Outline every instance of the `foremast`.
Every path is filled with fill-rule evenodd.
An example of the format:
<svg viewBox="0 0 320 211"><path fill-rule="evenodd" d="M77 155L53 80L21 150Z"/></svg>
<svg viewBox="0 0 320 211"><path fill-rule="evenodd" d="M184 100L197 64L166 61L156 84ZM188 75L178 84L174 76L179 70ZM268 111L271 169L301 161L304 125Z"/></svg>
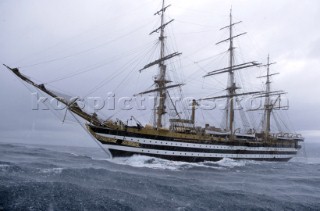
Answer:
<svg viewBox="0 0 320 211"><path fill-rule="evenodd" d="M160 128L163 127L163 120L162 122L163 117L166 113L166 109L167 91L168 89L180 86L184 84L166 85L172 81L167 80L166 74L166 70L167 66L166 67L165 61L177 56L181 55L181 53L177 52L172 53L166 56L165 47L165 38L166 40L165 31L165 27L169 24L175 20L173 19L165 23L165 13L168 7L172 5L165 6L165 0L162 0L162 8L153 15L160 15L161 25L156 29L151 32L150 35L156 33L160 33L159 37L160 47L160 58L144 66L139 72L150 67L158 64L159 72L157 76L154 81L156 88L154 89L139 93L140 95L155 92L157 92L157 98L155 99L153 116L154 122L154 127Z"/></svg>
<svg viewBox="0 0 320 211"><path fill-rule="evenodd" d="M228 74L228 84L226 90L228 95L222 96L205 98L204 100L208 100L225 98L227 99L226 112L226 131L230 131L230 139L233 140L234 138L234 131L235 113L234 109L235 99L237 96L250 95L260 93L258 92L252 92L242 93L236 94L236 90L241 88L236 85L234 73L235 74L235 70L239 70L252 67L259 66L260 64L256 62L249 62L237 65L235 65L234 44L234 39L241 36L246 34L246 32L240 34L234 35L234 29L233 31L234 26L241 23L242 21L237 22L233 22L232 9L231 7L229 17L230 21L228 25L220 29L221 30L229 29L229 38L228 38L215 44L218 45L222 43L229 42L229 50L228 48L229 56L229 65L228 67L212 71L208 73L203 77L206 77L226 73Z"/></svg>
<svg viewBox="0 0 320 211"><path fill-rule="evenodd" d="M158 80L155 80L155 82L160 89L159 90L159 106L157 112L157 121L156 119L157 124L157 128L163 127L162 126L162 117L166 112L165 105L166 97L167 97L165 88L166 80L166 64L165 66L163 59L159 64L159 76ZM164 58L165 45L164 36L164 27L160 27L160 34L159 38L160 44L160 59ZM166 0L163 0L162 4L161 15L161 26L165 25L164 24L165 1Z"/></svg>

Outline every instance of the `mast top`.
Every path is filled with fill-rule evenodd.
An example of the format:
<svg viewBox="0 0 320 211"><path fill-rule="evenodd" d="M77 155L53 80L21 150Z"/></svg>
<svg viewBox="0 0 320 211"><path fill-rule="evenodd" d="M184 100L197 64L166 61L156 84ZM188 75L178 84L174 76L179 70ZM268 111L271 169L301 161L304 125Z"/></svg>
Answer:
<svg viewBox="0 0 320 211"><path fill-rule="evenodd" d="M262 76L256 77L258 78L262 78L266 77L267 78L267 82L270 82L270 78L271 76L281 74L277 72L275 73L270 73L270 66L276 64L276 62L271 62L270 64L270 55L268 54L267 60L267 64L263 65L259 65L262 67L267 67L267 74Z"/></svg>
<svg viewBox="0 0 320 211"><path fill-rule="evenodd" d="M169 5L164 7L155 13L153 14L155 15L159 15L163 12L165 12L167 8L171 6L171 4L169 4ZM163 0L163 4L164 6L164 2Z"/></svg>

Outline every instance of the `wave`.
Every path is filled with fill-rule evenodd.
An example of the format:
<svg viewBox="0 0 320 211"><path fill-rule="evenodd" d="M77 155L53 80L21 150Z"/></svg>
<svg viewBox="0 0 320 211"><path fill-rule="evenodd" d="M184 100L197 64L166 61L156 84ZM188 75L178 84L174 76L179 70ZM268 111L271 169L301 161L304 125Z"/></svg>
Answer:
<svg viewBox="0 0 320 211"><path fill-rule="evenodd" d="M228 158L223 158L222 160L214 162L210 161L203 162L207 165L217 165L219 166L228 168L241 167L251 164L259 164L263 163L261 161L247 160L236 160Z"/></svg>
<svg viewBox="0 0 320 211"><path fill-rule="evenodd" d="M10 169L10 165L6 164L0 164L0 172L2 171L6 171L9 167Z"/></svg>
<svg viewBox="0 0 320 211"><path fill-rule="evenodd" d="M297 163L307 164L316 165L320 164L320 158L318 157L295 157L291 160L290 161L290 162Z"/></svg>
<svg viewBox="0 0 320 211"><path fill-rule="evenodd" d="M63 168L51 168L49 169L40 169L40 173L49 174L61 174L63 170Z"/></svg>
<svg viewBox="0 0 320 211"><path fill-rule="evenodd" d="M122 165L127 165L129 166L143 168L143 167L155 169L162 169L177 170L184 165L185 165L184 162L178 162L161 159L142 155L134 155L130 157L121 157L113 158L110 162Z"/></svg>
<svg viewBox="0 0 320 211"><path fill-rule="evenodd" d="M179 170L195 168L200 168L223 169L227 169L237 167L242 167L248 164L259 164L255 161L241 160L236 160L225 158L221 160L216 162L208 161L196 163L183 162L179 161L174 161L151 157L143 155L134 155L130 157L113 158L110 162L122 165L126 165L134 167L143 168L161 169L174 170Z"/></svg>

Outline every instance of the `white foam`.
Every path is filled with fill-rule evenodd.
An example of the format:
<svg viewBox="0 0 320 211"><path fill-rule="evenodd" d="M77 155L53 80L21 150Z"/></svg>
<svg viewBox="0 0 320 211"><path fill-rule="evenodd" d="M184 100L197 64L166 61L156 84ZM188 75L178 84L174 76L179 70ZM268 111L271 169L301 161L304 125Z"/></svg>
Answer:
<svg viewBox="0 0 320 211"><path fill-rule="evenodd" d="M8 169L9 165L5 164L0 164L0 171L6 171Z"/></svg>
<svg viewBox="0 0 320 211"><path fill-rule="evenodd" d="M188 162L174 161L151 157L147 156L137 155L130 156L132 157L115 158L109 161L122 165L128 165L134 167L145 168L160 169L175 170L179 170L192 168L197 167L207 168L218 169L223 169L223 167L222 166L214 165L207 165L207 162L191 163ZM216 162L212 162L210 163L214 163Z"/></svg>
<svg viewBox="0 0 320 211"><path fill-rule="evenodd" d="M68 153L76 157L82 156L81 155L71 152Z"/></svg>
<svg viewBox="0 0 320 211"><path fill-rule="evenodd" d="M49 169L41 169L40 171L41 173L52 174L50 173L56 174L60 174L62 172L63 168L53 168Z"/></svg>
<svg viewBox="0 0 320 211"><path fill-rule="evenodd" d="M111 162L123 165L128 165L130 166L142 168L143 167L155 169L164 169L177 170L177 166L167 163L166 163L161 159L151 157L147 156L138 155L134 155L130 157L113 158L111 161Z"/></svg>
<svg viewBox="0 0 320 211"><path fill-rule="evenodd" d="M297 163L309 164L314 165L320 164L320 158L318 157L295 157L291 160L290 161L290 162Z"/></svg>
<svg viewBox="0 0 320 211"><path fill-rule="evenodd" d="M112 158L108 158L94 157L89 157L93 160L102 161L110 161L111 159Z"/></svg>
<svg viewBox="0 0 320 211"><path fill-rule="evenodd" d="M250 162L250 163L253 161L243 160L235 160L228 158L223 158L222 160L215 162L220 166L227 167L231 168L244 166Z"/></svg>

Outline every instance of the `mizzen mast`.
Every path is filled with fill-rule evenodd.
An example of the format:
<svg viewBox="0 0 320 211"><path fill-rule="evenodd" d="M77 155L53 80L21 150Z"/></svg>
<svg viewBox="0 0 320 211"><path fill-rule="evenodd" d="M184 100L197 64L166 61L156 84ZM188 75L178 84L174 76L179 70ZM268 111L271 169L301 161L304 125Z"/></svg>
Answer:
<svg viewBox="0 0 320 211"><path fill-rule="evenodd" d="M270 57L268 54L267 65L267 73L266 78L267 76L266 85L266 89L265 106L265 112L264 119L265 117L264 123L265 121L264 131L266 135L266 137L269 137L270 129L270 122L272 107L273 107L271 103L270 102L271 83L270 78L270 66L275 63L270 64Z"/></svg>
<svg viewBox="0 0 320 211"><path fill-rule="evenodd" d="M159 72L154 81L157 88L151 90L145 91L138 94L145 94L153 92L157 92L157 98L154 105L155 112L154 113L154 126L158 128L163 127L162 117L166 112L166 105L165 107L167 96L167 89L181 86L182 84L171 85L167 86L168 83L171 83L171 81L167 80L166 74L166 70L167 66L166 67L165 61L180 55L182 53L176 52L166 55L165 48L165 38L166 40L165 31L165 27L175 20L173 19L165 23L165 17L164 15L168 7L172 5L165 6L165 0L162 0L162 8L153 15L160 15L161 21L161 25L156 29L151 32L150 35L156 33L160 33L159 37L160 47L160 58L144 66L140 71L144 70L155 65L159 65Z"/></svg>
<svg viewBox="0 0 320 211"><path fill-rule="evenodd" d="M274 108L275 108L275 104L282 94L285 94L285 92L280 90L276 91L271 91L271 77L275 75L277 75L280 73L270 73L270 66L277 63L271 63L270 61L270 57L268 54L267 63L267 64L263 66L267 67L267 74L263 76L257 77L260 78L266 78L266 90L258 97L262 97L265 98L264 108L263 125L263 131L267 140L269 137L271 129L271 114ZM270 98L275 95L279 97L274 101ZM281 108L280 104L278 108Z"/></svg>

